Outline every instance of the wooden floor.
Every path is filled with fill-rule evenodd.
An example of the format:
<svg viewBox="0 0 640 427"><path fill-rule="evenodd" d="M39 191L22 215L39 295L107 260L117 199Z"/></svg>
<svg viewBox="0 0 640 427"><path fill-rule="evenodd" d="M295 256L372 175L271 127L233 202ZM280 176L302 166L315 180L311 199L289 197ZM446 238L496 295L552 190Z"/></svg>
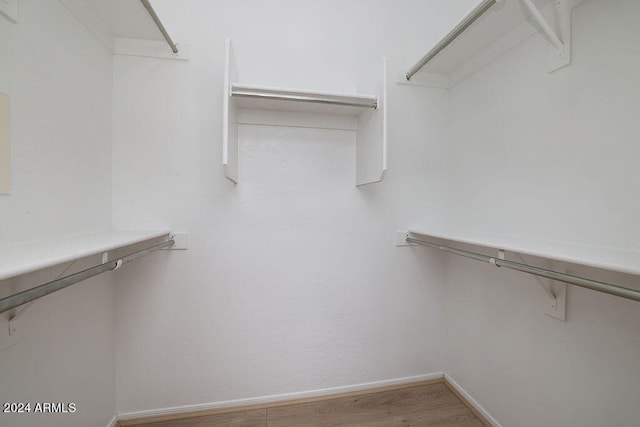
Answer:
<svg viewBox="0 0 640 427"><path fill-rule="evenodd" d="M457 396L450 391L445 384L438 383L388 391L326 400L309 403L302 403L251 410L241 411L169 421L139 424L138 427L275 427L325 426L396 426L483 427L484 425Z"/></svg>

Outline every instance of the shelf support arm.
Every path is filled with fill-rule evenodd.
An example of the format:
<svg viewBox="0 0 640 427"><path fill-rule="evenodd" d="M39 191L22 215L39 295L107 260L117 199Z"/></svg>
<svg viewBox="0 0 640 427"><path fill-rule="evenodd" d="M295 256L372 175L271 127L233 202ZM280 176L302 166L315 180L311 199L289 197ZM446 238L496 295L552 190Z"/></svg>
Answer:
<svg viewBox="0 0 640 427"><path fill-rule="evenodd" d="M558 50L564 50L564 43L558 36L538 9L533 3L532 0L522 0L523 4L527 7L532 16L540 26L542 30L545 34L553 46Z"/></svg>
<svg viewBox="0 0 640 427"><path fill-rule="evenodd" d="M8 323L9 329L9 335L14 335L17 329L16 322L36 301L31 301L25 305L18 311L11 316ZM58 280L62 276L74 265L77 260L73 260L67 265L62 272L57 275L54 280Z"/></svg>
<svg viewBox="0 0 640 427"><path fill-rule="evenodd" d="M553 302L557 301L557 297L553 291L550 284L548 283L544 283L539 276L534 275L533 278L537 281L540 286L545 292ZM518 254L519 253L514 253L515 255L523 264L528 265L528 264L522 255Z"/></svg>

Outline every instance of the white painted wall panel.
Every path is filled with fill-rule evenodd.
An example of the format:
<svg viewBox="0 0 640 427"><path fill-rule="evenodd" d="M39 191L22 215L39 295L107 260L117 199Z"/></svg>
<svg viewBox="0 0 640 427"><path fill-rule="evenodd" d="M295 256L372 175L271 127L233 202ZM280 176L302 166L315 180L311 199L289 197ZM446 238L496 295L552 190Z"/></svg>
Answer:
<svg viewBox="0 0 640 427"><path fill-rule="evenodd" d="M637 103L640 93L637 80L640 70L639 29L640 4L633 0L587 0L574 11L573 65L548 75L546 68L547 42L538 34L451 89L450 214L452 228L517 237L538 238L638 250L640 202ZM640 389L638 372L640 312L636 303L578 288L569 288L566 324L543 315L544 293L529 276L454 257L448 259L447 275L448 297L446 370L504 426L623 426L636 424ZM572 267L573 273L638 289L637 277Z"/></svg>
<svg viewBox="0 0 640 427"><path fill-rule="evenodd" d="M451 188L452 226L494 233L633 249L638 249L640 230L631 226L640 213L636 165L640 152L637 140L636 106L640 91L635 79L640 70L639 33L635 25L639 4L632 1L605 2L593 0L584 3L575 10L574 25L575 40L574 65L549 75L543 59L547 43L540 34L452 89Z"/></svg>
<svg viewBox="0 0 640 427"><path fill-rule="evenodd" d="M117 367L118 411L123 413L319 389L439 372L442 366L443 272L442 257L396 250L393 232L409 223L428 222L440 227L446 220L444 209L446 185L445 138L446 92L395 84L395 78L420 54L426 39L436 39L455 18L447 2L295 1L214 2L194 0L187 3L153 2L176 38L190 43L190 61L181 64L146 58L116 57L114 63L114 226L119 227L165 227L189 231L189 250L162 260L143 260L118 276L117 301ZM255 83L313 90L355 92L360 61L382 54L389 58L389 170L382 185L355 189L355 133L350 131L241 125L239 185L224 180L221 168L222 102L224 39L233 37L242 78Z"/></svg>
<svg viewBox="0 0 640 427"><path fill-rule="evenodd" d="M1 426L14 427L105 427L115 414L114 317L114 299L113 276L107 274L95 277L35 301L13 324L15 331L13 336L9 335L8 311L0 316L0 401L5 402L31 402L31 412L18 414L0 414ZM54 280L62 273L71 274L93 266L101 262L98 255L78 261L67 270L68 263L0 282L0 297ZM71 413L36 413L34 405L39 402L74 403L77 411Z"/></svg>
<svg viewBox="0 0 640 427"><path fill-rule="evenodd" d="M17 25L0 16L0 92L11 95L11 135L12 181L11 195L0 195L0 245L107 229L111 226L111 129L112 55L57 1L20 1L20 18ZM40 414L0 415L0 424L4 426L103 427L112 419L115 411L115 394L113 339L113 322L114 294L109 275L95 278L39 300L16 321L16 336L8 336L8 313L0 314L0 402L76 402L77 412L73 414ZM61 273L65 265L0 282L0 297L52 280ZM97 259L78 261L70 271L95 264Z"/></svg>
<svg viewBox="0 0 640 427"><path fill-rule="evenodd" d="M57 2L39 2L20 2L21 18L17 25L3 18L0 23L2 57L0 79L0 90L11 96L11 123L12 195L0 197L0 239L4 244L93 231L110 227L111 177L111 71L112 57L70 13Z"/></svg>

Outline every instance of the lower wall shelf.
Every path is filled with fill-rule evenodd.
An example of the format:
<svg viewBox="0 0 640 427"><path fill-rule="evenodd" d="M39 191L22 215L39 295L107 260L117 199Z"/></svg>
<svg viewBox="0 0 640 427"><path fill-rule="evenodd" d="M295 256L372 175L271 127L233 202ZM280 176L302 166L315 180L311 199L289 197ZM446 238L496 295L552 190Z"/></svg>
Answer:
<svg viewBox="0 0 640 427"><path fill-rule="evenodd" d="M168 237L170 233L166 230L160 231L106 231L38 241L0 246L0 280L5 280L10 278L81 258L87 256L99 254L157 238Z"/></svg>
<svg viewBox="0 0 640 427"><path fill-rule="evenodd" d="M588 245L584 245L568 242L507 237L489 234L428 230L418 228L410 230L410 235L423 236L455 242L480 246L548 259L629 274L640 275L640 252L629 250Z"/></svg>

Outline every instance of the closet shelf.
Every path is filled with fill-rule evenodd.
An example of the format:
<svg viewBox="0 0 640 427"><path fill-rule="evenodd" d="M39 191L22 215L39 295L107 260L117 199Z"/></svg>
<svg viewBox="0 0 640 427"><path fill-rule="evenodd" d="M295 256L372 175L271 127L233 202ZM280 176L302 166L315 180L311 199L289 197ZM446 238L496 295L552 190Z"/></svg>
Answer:
<svg viewBox="0 0 640 427"><path fill-rule="evenodd" d="M168 33L154 9L148 0L141 0L141 2L145 8L148 12L153 21L156 26L171 49L173 53L178 54L178 49L176 45Z"/></svg>
<svg viewBox="0 0 640 427"><path fill-rule="evenodd" d="M176 45L158 16L149 0L59 0L63 5L83 24L90 30L93 35L115 54L156 57L170 59L186 60L189 56L188 46Z"/></svg>
<svg viewBox="0 0 640 427"><path fill-rule="evenodd" d="M472 10L444 37L407 72L406 79L431 86L449 88L505 53L541 29L549 43L548 66L551 72L569 64L571 57L571 10L584 0L483 0Z"/></svg>
<svg viewBox="0 0 640 427"><path fill-rule="evenodd" d="M238 184L238 118L240 109L265 110L354 116L357 122L356 143L356 186L382 181L387 168L387 110L386 105L387 83L387 65L386 58L382 56L375 59L370 67L365 68L358 81L358 94L343 94L311 90L276 88L240 82L235 56L231 39L226 39L223 108L223 167L224 177Z"/></svg>
<svg viewBox="0 0 640 427"><path fill-rule="evenodd" d="M582 245L568 242L506 237L489 234L453 232L449 231L430 231L422 229L410 229L410 236L423 236L446 241L468 244L539 257L552 260L570 263L629 274L640 275L640 252L628 250L590 245Z"/></svg>
<svg viewBox="0 0 640 427"><path fill-rule="evenodd" d="M162 231L117 231L99 232L38 241L0 246L0 280L3 280L88 256L103 253L146 241L162 237L168 237L171 232L164 230Z"/></svg>

